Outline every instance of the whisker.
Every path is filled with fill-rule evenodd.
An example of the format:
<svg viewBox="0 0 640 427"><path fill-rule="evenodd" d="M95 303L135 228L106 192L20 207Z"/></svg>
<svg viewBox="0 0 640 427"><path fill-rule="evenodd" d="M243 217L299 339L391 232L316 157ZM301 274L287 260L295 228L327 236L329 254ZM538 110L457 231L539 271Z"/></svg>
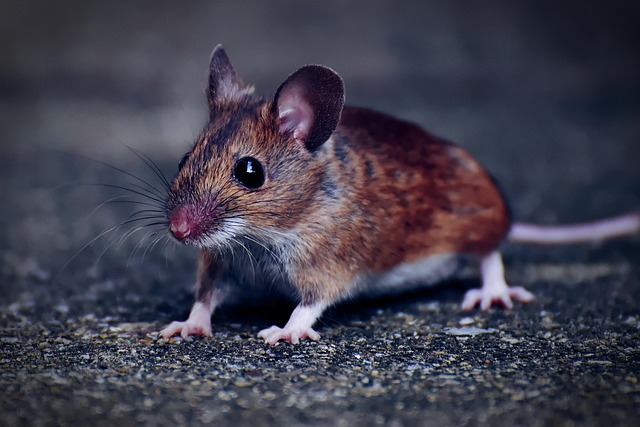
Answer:
<svg viewBox="0 0 640 427"><path fill-rule="evenodd" d="M221 217L219 218L230 219L255 218L267 217L271 218L280 216L280 214L276 212L271 212L267 211L263 212L253 212L249 213L245 212L230 212L228 211L219 216Z"/></svg>
<svg viewBox="0 0 640 427"><path fill-rule="evenodd" d="M147 251L152 252L157 244L163 239L167 237L166 234L162 233L161 235L160 231L162 230L159 230L152 235L159 235L152 243L150 246L148 246L143 255L143 261L145 255Z"/></svg>
<svg viewBox="0 0 640 427"><path fill-rule="evenodd" d="M126 183L109 183L77 181L62 184L52 189L52 191L85 185L97 187L114 189L123 194L117 195L109 194L105 191L100 193L107 195L106 199L98 204L86 215L90 218L107 205L126 204L134 206L138 209L129 214L125 220L99 231L71 255L54 276L54 281L85 251L99 241L105 245L94 252L98 252L95 264L99 263L109 249L115 246L121 246L135 234L145 230L145 234L134 250L132 255L144 248L143 260L147 253L162 244L166 248L171 240L166 235L167 221L165 217L165 208L167 196L167 191L170 187L170 182L159 166L152 158L138 149L122 144L153 172L153 176L147 172L139 175L107 162L76 153L63 153L79 158L88 160L118 173L109 175Z"/></svg>
<svg viewBox="0 0 640 427"><path fill-rule="evenodd" d="M129 217L132 217L141 214L149 214L160 213L164 213L164 211L163 210L155 209L142 209L136 211L129 215ZM150 219L160 219L164 218L164 215L152 215Z"/></svg>
<svg viewBox="0 0 640 427"><path fill-rule="evenodd" d="M148 190L147 190L140 186L132 183L128 183L128 184L141 190L146 192L138 191L128 187L122 185L101 183L97 182L80 182L80 181L73 184L73 185L78 186L88 186L101 187L112 188L125 191L141 196L145 198L153 201L157 203L157 207L164 206L165 201L152 193L148 195ZM118 197L126 197L124 194ZM135 203L135 201L131 201L131 203Z"/></svg>
<svg viewBox="0 0 640 427"><path fill-rule="evenodd" d="M160 205L164 205L164 200L152 194L147 194L137 190L123 186L114 184L96 183L92 183L88 185L93 185L102 187L118 189L121 190L136 194L145 198L156 202L160 204Z"/></svg>
<svg viewBox="0 0 640 427"><path fill-rule="evenodd" d="M139 182L147 186L157 196L163 197L164 195L158 191L156 187L155 187L145 180L121 168L103 161L86 156L80 154L74 153L68 153L78 157L95 162L104 166L110 168L130 177Z"/></svg>
<svg viewBox="0 0 640 427"><path fill-rule="evenodd" d="M106 229L101 232L96 236L90 240L74 253L69 259L61 268L56 276L58 276L68 267L71 262L77 258L79 254L89 247L98 240L107 234L110 233L127 224L142 220L144 220L140 218L134 218L123 221L116 225L110 227Z"/></svg>
<svg viewBox="0 0 640 427"><path fill-rule="evenodd" d="M161 207L156 204L143 201L135 200L110 200L103 203L106 204L132 204L148 206L152 207L161 208ZM118 196L121 198L129 198L132 196L127 195L125 196ZM163 213L165 212L164 209L158 209L158 212Z"/></svg>
<svg viewBox="0 0 640 427"><path fill-rule="evenodd" d="M170 184L166 177L161 170L157 165L150 157L138 150L130 146L124 145L132 152L150 168L155 174L159 179L164 186L167 191L170 187Z"/></svg>
<svg viewBox="0 0 640 427"><path fill-rule="evenodd" d="M91 218L91 216L95 214L98 210L108 204L110 204L119 202L123 202L125 201L120 199L126 198L131 196L122 195L121 196L117 196L100 203L88 213L86 218L87 220Z"/></svg>
<svg viewBox="0 0 640 427"><path fill-rule="evenodd" d="M157 229L143 236L134 247L131 252L129 256L125 265L129 266L132 259L139 251L145 243L149 238L153 238L158 233L162 231L162 229ZM130 231L126 237L127 239L136 233L147 228L146 226L141 226ZM144 254L142 260L144 262Z"/></svg>
<svg viewBox="0 0 640 427"><path fill-rule="evenodd" d="M230 238L230 240L242 247L248 255L252 268L253 275L255 276L256 272L254 261L257 265L257 260L249 249L239 240L235 238Z"/></svg>
<svg viewBox="0 0 640 427"><path fill-rule="evenodd" d="M148 190L142 186L134 183L129 182L127 184L144 192L150 196L154 197L155 199L161 203L164 203L164 200L166 196L164 193L160 193L159 191L155 191L153 192Z"/></svg>
<svg viewBox="0 0 640 427"><path fill-rule="evenodd" d="M249 236L244 236L246 239L258 245L264 249L267 253L269 253L276 263L281 274L285 275L284 266L285 264L283 260L274 252L264 244L257 240Z"/></svg>
<svg viewBox="0 0 640 427"><path fill-rule="evenodd" d="M251 272L254 277L255 277L256 268L255 267L254 260L257 262L248 249L240 242L236 239L230 236L229 241L229 242L234 244L240 247L247 253L249 261L251 268ZM231 244L229 244L229 247L232 252L235 252Z"/></svg>
<svg viewBox="0 0 640 427"><path fill-rule="evenodd" d="M117 242L117 247L121 247L122 244L131 236L137 232L146 228L146 224L141 226L136 226L129 229L123 234L120 237Z"/></svg>
<svg viewBox="0 0 640 427"><path fill-rule="evenodd" d="M278 263L282 263L282 262L281 258L266 245L250 236L245 235L243 237L252 242L260 246L261 247L273 257Z"/></svg>
<svg viewBox="0 0 640 427"><path fill-rule="evenodd" d="M125 264L126 267L129 267L130 264L132 259L136 254L141 247L146 236L142 236L144 237L138 241L130 253ZM140 230L139 228L136 232Z"/></svg>
<svg viewBox="0 0 640 427"><path fill-rule="evenodd" d="M101 260L104 255L114 244L119 248L123 243L123 242L136 232L140 230L144 229L150 226L149 224L144 224L144 225L133 227L125 232L120 238L116 240L115 238L111 239L107 245L103 249L99 255L95 263L96 264ZM135 220L145 220L148 218L137 218ZM117 226L120 227L126 224L122 223ZM127 222L133 223L133 221L129 221Z"/></svg>
<svg viewBox="0 0 640 427"><path fill-rule="evenodd" d="M150 239L154 239L154 237L158 235L161 231L162 230L157 230L150 233L149 233L142 238L138 245L135 246L139 247L139 249L135 249L134 253L141 249L143 244L147 244L145 243ZM142 255L141 263L142 261L144 264L144 260L148 251L149 251L150 247L151 246L147 245ZM162 236L159 237L162 238Z"/></svg>

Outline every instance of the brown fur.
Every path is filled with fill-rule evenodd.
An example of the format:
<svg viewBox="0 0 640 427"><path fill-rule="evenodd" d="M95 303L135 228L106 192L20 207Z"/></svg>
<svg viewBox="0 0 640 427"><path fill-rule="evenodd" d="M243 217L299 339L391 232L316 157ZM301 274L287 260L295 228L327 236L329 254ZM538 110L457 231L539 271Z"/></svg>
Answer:
<svg viewBox="0 0 640 427"><path fill-rule="evenodd" d="M320 300L330 303L346 296L355 279L364 275L381 274L400 264L417 261L424 257L444 253L487 254L497 247L510 228L508 211L499 190L487 172L463 149L429 134L416 125L365 109L345 107L338 125L328 141L320 145L300 143L291 132L281 132L275 103L252 97L231 71L225 70L224 57L220 68L227 76L216 76L210 85L209 100L211 119L172 185L166 210L170 221L179 215L188 221L193 233L182 241L202 247L197 296L198 301L208 302L219 278L231 267L230 253L248 251L259 264L276 263L283 280L296 290L301 300L310 303ZM265 167L265 184L258 189L247 189L233 179L233 168L239 158L254 157ZM229 223L243 222L228 237Z"/></svg>
<svg viewBox="0 0 640 427"><path fill-rule="evenodd" d="M514 301L529 302L535 297L524 288L507 286L498 246L510 230L510 216L505 202L493 179L464 149L432 135L416 125L365 109L344 107L344 83L334 71L320 65L306 65L285 79L271 102L258 98L237 76L220 44L212 53L207 96L210 120L190 153L180 163L180 171L171 186L165 209L170 230L179 241L201 247L196 294L196 301L186 322L173 322L161 331L161 336L211 335L211 314L234 285L282 286L294 292L300 302L283 328L273 326L258 333L269 345L285 339L293 344L304 338L319 339L312 326L328 305L352 294L397 291L442 279L454 271L459 256L474 255L479 259L483 288L468 290L461 307L468 310L477 305L486 310L496 302L510 309ZM598 222L570 227L544 227L515 223L510 238L541 243L587 241L637 233L640 228L640 215L633 214Z"/></svg>

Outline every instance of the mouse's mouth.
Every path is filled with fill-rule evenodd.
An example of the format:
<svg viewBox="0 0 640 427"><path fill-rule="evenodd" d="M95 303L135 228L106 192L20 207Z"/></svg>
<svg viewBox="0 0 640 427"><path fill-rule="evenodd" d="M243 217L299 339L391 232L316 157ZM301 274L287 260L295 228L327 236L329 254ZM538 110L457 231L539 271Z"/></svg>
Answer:
<svg viewBox="0 0 640 427"><path fill-rule="evenodd" d="M237 218L226 220L214 209L205 209L202 207L192 205L184 204L170 210L167 215L168 223L168 227L171 234L177 241L183 244L203 248L220 248L231 245L244 228L244 220Z"/></svg>
<svg viewBox="0 0 640 427"><path fill-rule="evenodd" d="M170 210L167 215L169 231L178 242L189 245L200 246L207 236L215 232L215 216L200 207L194 205L184 204L176 207Z"/></svg>

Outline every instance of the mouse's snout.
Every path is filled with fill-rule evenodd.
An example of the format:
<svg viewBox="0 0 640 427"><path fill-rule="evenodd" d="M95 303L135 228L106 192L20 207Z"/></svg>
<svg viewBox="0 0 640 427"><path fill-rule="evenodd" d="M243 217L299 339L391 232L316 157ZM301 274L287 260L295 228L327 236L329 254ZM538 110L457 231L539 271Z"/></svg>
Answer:
<svg viewBox="0 0 640 427"><path fill-rule="evenodd" d="M187 220L180 218L182 219L175 219L171 221L170 226L170 230L175 237L181 240L187 237L191 234L191 226Z"/></svg>
<svg viewBox="0 0 640 427"><path fill-rule="evenodd" d="M216 237L224 227L224 222L223 220L225 213L224 207L211 198L205 198L205 200L181 200L172 194L165 208L168 228L171 234L181 243L203 247L212 244L216 241Z"/></svg>
<svg viewBox="0 0 640 427"><path fill-rule="evenodd" d="M168 215L169 223L169 228L174 237L179 240L183 241L188 238L197 238L198 234L199 234L200 224L193 212L193 210L186 206L179 206Z"/></svg>

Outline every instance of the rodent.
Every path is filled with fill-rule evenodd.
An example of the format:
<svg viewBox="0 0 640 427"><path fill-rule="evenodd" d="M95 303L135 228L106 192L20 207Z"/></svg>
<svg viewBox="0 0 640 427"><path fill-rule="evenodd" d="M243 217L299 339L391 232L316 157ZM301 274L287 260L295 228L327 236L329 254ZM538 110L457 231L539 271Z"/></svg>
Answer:
<svg viewBox="0 0 640 427"><path fill-rule="evenodd" d="M221 44L212 51L207 92L210 119L191 151L181 160L177 177L172 181L165 208L170 233L179 241L200 248L194 307L187 321L171 323L159 333L162 337L200 335L211 336L211 315L238 282L280 286L293 291L299 302L284 328L274 326L258 333L267 343L274 344L281 340L297 343L302 338L318 339L320 335L311 328L326 307L353 295L398 289L441 280L451 273L459 257L475 259L481 264L482 288L469 290L461 306L467 311L477 305L486 310L495 302L512 309L513 301L530 302L535 296L522 287L508 287L498 246L507 238L538 243L559 243L595 240L640 232L640 214L631 214L613 219L570 227L547 227L512 223L506 201L489 173L464 149L433 135L414 124L368 109L345 106L344 83L338 74L325 66L306 65L289 76L279 87L272 101L255 96L253 88L244 84L236 74Z"/></svg>

